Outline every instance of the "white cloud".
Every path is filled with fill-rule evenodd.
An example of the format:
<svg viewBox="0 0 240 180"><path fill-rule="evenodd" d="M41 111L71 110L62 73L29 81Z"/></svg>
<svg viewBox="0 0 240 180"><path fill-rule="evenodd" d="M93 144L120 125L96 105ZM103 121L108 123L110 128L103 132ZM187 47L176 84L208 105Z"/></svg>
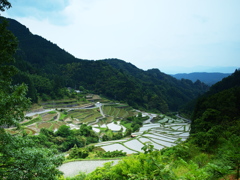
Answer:
<svg viewBox="0 0 240 180"><path fill-rule="evenodd" d="M182 67L205 66L239 66L240 26L240 12L237 7L240 7L240 1L236 0L204 0L200 1L196 0L147 0L69 0L68 2L63 0L52 0L50 4L54 2L58 4L58 8L49 11L43 15L43 13L25 13L25 16L13 17L29 27L32 32L40 35L50 40L74 55L79 58L88 59L119 58L132 63L143 69L154 68L164 69L164 67L182 66ZM37 11L43 12L38 4ZM12 11L19 11L22 9L16 9L12 8ZM35 18L38 14L41 18Z"/></svg>
<svg viewBox="0 0 240 180"><path fill-rule="evenodd" d="M60 25L64 25L67 24L67 19L65 19L65 17L62 13L62 12L68 4L68 0L43 0L39 1L25 0L20 0L22 1L16 0L12 0L11 3L13 8L12 8L7 12L11 17L15 18L19 17L24 18L33 18L36 20L40 21L48 19L52 24Z"/></svg>

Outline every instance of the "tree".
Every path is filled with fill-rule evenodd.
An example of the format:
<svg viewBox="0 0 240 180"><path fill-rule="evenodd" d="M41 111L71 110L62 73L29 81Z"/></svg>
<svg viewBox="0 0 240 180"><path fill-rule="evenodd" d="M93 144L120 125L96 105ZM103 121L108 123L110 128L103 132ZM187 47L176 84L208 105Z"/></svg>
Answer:
<svg viewBox="0 0 240 180"><path fill-rule="evenodd" d="M9 0L0 0L0 11L5 11L5 9L9 9L11 6L11 4L7 1Z"/></svg>
<svg viewBox="0 0 240 180"><path fill-rule="evenodd" d="M220 149L221 156L225 161L224 163L225 165L228 164L234 169L236 169L236 179L239 179L240 177L240 137L234 134L227 139L224 139L223 141L224 143L222 147Z"/></svg>
<svg viewBox="0 0 240 180"><path fill-rule="evenodd" d="M65 138L71 135L71 130L69 126L63 125L62 126L61 125L57 131L56 132L57 137L58 136L65 137Z"/></svg>
<svg viewBox="0 0 240 180"><path fill-rule="evenodd" d="M35 142L26 136L25 138L18 136L13 136L6 133L1 134L1 142L0 149L1 147L0 168L0 179L15 180L15 179L28 180L41 180L43 179L52 180L56 179L56 176L62 174L56 167L62 164L64 158L61 156L56 156L57 152L50 149L36 147Z"/></svg>
<svg viewBox="0 0 240 180"><path fill-rule="evenodd" d="M13 56L17 48L17 43L16 39L12 33L6 29L8 23L4 19L0 25L0 67L0 90L1 88L0 95L0 126L4 127L13 126L18 126L18 122L22 121L24 118L24 112L28 107L31 101L25 97L26 93L27 93L27 89L26 85L22 84L17 86L12 84L12 76L17 73L17 69L13 66L8 64L14 62Z"/></svg>
<svg viewBox="0 0 240 180"><path fill-rule="evenodd" d="M13 136L7 133L5 129L7 127L20 127L19 123L24 119L24 111L26 111L30 104L30 99L26 98L27 86L23 84L19 85L14 85L12 82L12 76L16 74L18 71L12 64L14 61L13 55L15 54L17 47L17 41L13 34L7 29L7 21L2 18L0 20L0 113L0 179L5 179L9 180L16 179L55 179L56 175L60 175L61 173L56 167L60 165L63 160L63 156L56 156L54 151L42 148L37 148L35 142L31 141L26 135L25 137L19 136ZM6 0L0 0L0 11L10 8L11 4Z"/></svg>

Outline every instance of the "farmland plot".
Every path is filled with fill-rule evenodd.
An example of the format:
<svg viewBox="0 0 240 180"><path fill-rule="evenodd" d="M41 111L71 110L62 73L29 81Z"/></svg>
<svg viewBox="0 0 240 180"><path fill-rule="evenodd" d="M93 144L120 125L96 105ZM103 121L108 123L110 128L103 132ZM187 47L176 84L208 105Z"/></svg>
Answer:
<svg viewBox="0 0 240 180"><path fill-rule="evenodd" d="M153 138L151 138L151 142L152 141L156 143L166 147L170 147L175 145L177 144L173 143L161 140Z"/></svg>
<svg viewBox="0 0 240 180"><path fill-rule="evenodd" d="M153 146L154 144L154 148L159 150L164 148L165 147L154 142L150 139L142 137L138 139L140 140L139 141L143 143L145 143L150 142Z"/></svg>
<svg viewBox="0 0 240 180"><path fill-rule="evenodd" d="M122 151L127 153L128 154L132 154L138 152L136 151L131 150L120 144L117 143L115 144L104 146L101 147L106 151L109 151L122 150Z"/></svg>
<svg viewBox="0 0 240 180"><path fill-rule="evenodd" d="M144 152L140 149L145 145L143 144L149 142L155 147L153 148L159 150L164 148L165 147L170 147L176 145L175 142L176 141L181 137L183 141L187 139L189 135L189 129L190 125L189 124L179 120L164 118L161 123L148 124L142 125L144 126L140 128L139 132L137 132L131 133L137 136L136 137L131 139L111 141L109 144L106 142L99 143L95 146L99 146L108 151L122 150L128 154L139 152ZM168 123L171 122L173 123Z"/></svg>
<svg viewBox="0 0 240 180"><path fill-rule="evenodd" d="M143 136L150 138L159 139L157 140L163 141L170 142L174 142L178 139L172 139L167 137L163 137L156 135L150 134L146 134Z"/></svg>
<svg viewBox="0 0 240 180"><path fill-rule="evenodd" d="M85 109L69 109L64 119L59 120L59 113L55 112L47 113L50 111L42 111L47 114L41 114L42 119L31 124L27 126L26 130L30 134L34 134L38 133L41 128L45 128L56 131L61 125L66 124L72 128L70 129L78 129L81 123L89 124L91 122L93 128L95 132L99 134L100 130L109 129L116 132L124 132L125 128L120 124L120 120L125 117L135 116L140 112L134 111L129 106L117 105L103 105L102 109L106 117L102 117L98 109L99 108ZM179 119L173 119L167 116L162 116L163 119L159 120L158 123L150 123L151 121L145 122L151 124L145 124L141 127L139 131L131 134L137 136L133 138L127 138L119 140L100 142L94 145L102 148L106 151L110 151L121 150L129 154L143 152L142 148L146 142L150 142L154 147L156 149L161 149L167 147L174 146L175 142L178 138L182 138L182 140L186 140L189 135L190 125L183 120ZM144 116L149 115L149 119L157 116L158 115L144 113Z"/></svg>
<svg viewBox="0 0 240 180"><path fill-rule="evenodd" d="M133 140L129 141L128 141L124 143L125 146L131 149L133 149L139 152L143 152L144 151L140 149L143 147L143 144L136 139Z"/></svg>
<svg viewBox="0 0 240 180"><path fill-rule="evenodd" d="M99 146L110 145L116 143L126 142L128 140L126 139L122 139L120 140L106 141L101 142L96 144L95 146Z"/></svg>
<svg viewBox="0 0 240 180"><path fill-rule="evenodd" d="M168 141L173 142L179 139L179 136L170 135L166 135L154 133L150 132L152 133L152 135L158 136L159 139L164 138L162 139L167 139Z"/></svg>

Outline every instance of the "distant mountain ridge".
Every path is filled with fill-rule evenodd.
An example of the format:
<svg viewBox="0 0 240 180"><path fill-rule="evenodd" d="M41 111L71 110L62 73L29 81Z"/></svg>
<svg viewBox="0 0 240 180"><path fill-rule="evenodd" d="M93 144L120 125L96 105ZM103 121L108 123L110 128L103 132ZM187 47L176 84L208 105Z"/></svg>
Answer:
<svg viewBox="0 0 240 180"><path fill-rule="evenodd" d="M199 80L210 86L220 81L224 78L229 76L230 75L232 74L228 73L217 73L201 72L195 72L191 73L181 73L173 75L171 75L177 79L188 79L194 82L198 80Z"/></svg>
<svg viewBox="0 0 240 180"><path fill-rule="evenodd" d="M123 101L134 107L153 111L155 110L163 112L176 111L183 105L208 90L208 86L198 81L194 83L189 80L178 80L169 75L163 73L157 69L153 69L145 71L138 68L130 63L118 59L92 60L86 60L78 59L51 42L37 35L32 34L29 29L15 20L9 19L9 29L17 38L19 42L19 48L16 54L16 66L20 71L19 75L14 78L14 83L19 83L23 82L29 85L29 95L36 103L39 96L45 99L48 97L55 99L64 97L64 91L61 89L68 87L77 88L81 86L93 93L96 93L118 101Z"/></svg>

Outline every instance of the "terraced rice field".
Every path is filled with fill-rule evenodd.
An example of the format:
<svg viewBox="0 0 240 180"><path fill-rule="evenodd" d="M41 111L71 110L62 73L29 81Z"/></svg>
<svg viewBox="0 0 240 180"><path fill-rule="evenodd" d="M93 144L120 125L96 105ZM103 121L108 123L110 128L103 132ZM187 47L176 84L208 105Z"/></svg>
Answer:
<svg viewBox="0 0 240 180"><path fill-rule="evenodd" d="M189 124L184 122L184 121L177 120L172 119L170 122L174 122L172 123L161 123L147 124L140 128L139 132L134 133L132 134L137 136L134 138L128 138L119 140L102 142L95 145L95 146L99 146L101 147L106 151L122 150L128 154L136 153L139 152L143 152L142 148L146 142L151 143L157 151L158 150L165 148L163 147L168 147L176 145L176 142L180 137L182 141L184 141L188 138L189 134Z"/></svg>
<svg viewBox="0 0 240 180"><path fill-rule="evenodd" d="M67 124L61 121L40 121L42 122L38 122L28 126L25 129L26 133L33 135L37 133L39 133L41 128L46 128L51 130L55 130L59 128L62 125Z"/></svg>
<svg viewBox="0 0 240 180"><path fill-rule="evenodd" d="M148 138L141 137L143 138L138 138L138 139L142 144L147 142L151 142L152 144L153 146L154 144L155 149L161 149L165 147L165 146L158 144L152 141Z"/></svg>
<svg viewBox="0 0 240 180"><path fill-rule="evenodd" d="M51 108L63 108L70 107L79 106L79 102L78 104L77 100L55 100L53 101L45 102L40 105L42 105L44 109Z"/></svg>
<svg viewBox="0 0 240 180"><path fill-rule="evenodd" d="M187 123L180 119L172 119L166 116L157 123L153 123L147 124L140 128L139 132L131 133L137 137L132 138L127 138L119 140L102 142L96 144L95 146L99 146L108 151L122 150L128 154L143 152L141 149L144 145L144 143L148 142L155 146L153 147L158 150L167 147L174 146L180 137L183 141L187 139L189 135L190 128L190 124ZM104 105L102 107L104 114L108 116L101 119L101 115L97 108L91 109L76 109L68 111L68 115L69 122L59 121L56 120L59 113L56 112L41 114L41 120L31 125L27 126L26 130L29 134L33 134L38 133L41 128L47 128L53 130L58 129L61 125L65 124L69 125L73 129L78 129L80 123L87 123L94 122L99 118L99 123L91 125L100 132L100 128L108 128L114 131L118 131L122 128L123 132L125 129L120 124L120 118L122 118L136 115L139 113L134 111L127 106L115 105ZM148 117L155 117L152 115ZM112 121L115 120L115 123Z"/></svg>
<svg viewBox="0 0 240 180"><path fill-rule="evenodd" d="M38 129L45 128L55 130L53 129L58 129L60 126L66 124L63 122L59 121L55 121L53 122L45 122L37 123L36 125Z"/></svg>
<svg viewBox="0 0 240 180"><path fill-rule="evenodd" d="M57 118L57 113L51 113L53 114L46 113L44 114L39 115L42 117L42 121L46 121L53 120Z"/></svg>
<svg viewBox="0 0 240 180"><path fill-rule="evenodd" d="M132 116L134 116L138 113L136 112L131 110L130 107L126 106L112 105L105 105L101 108L103 109L103 113L107 115L112 116L116 118L120 117L121 118L129 117Z"/></svg>
<svg viewBox="0 0 240 180"><path fill-rule="evenodd" d="M100 113L100 112L97 111L97 109L80 109L76 110L70 111L69 110L68 115L79 120L80 122L87 123L96 121L97 118L102 117Z"/></svg>
<svg viewBox="0 0 240 180"><path fill-rule="evenodd" d="M130 154L137 153L137 151L134 151L128 148L127 148L124 146L120 144L116 143L113 144L101 147L104 148L105 151L110 151L119 150L123 150L121 151L128 153L126 154Z"/></svg>

